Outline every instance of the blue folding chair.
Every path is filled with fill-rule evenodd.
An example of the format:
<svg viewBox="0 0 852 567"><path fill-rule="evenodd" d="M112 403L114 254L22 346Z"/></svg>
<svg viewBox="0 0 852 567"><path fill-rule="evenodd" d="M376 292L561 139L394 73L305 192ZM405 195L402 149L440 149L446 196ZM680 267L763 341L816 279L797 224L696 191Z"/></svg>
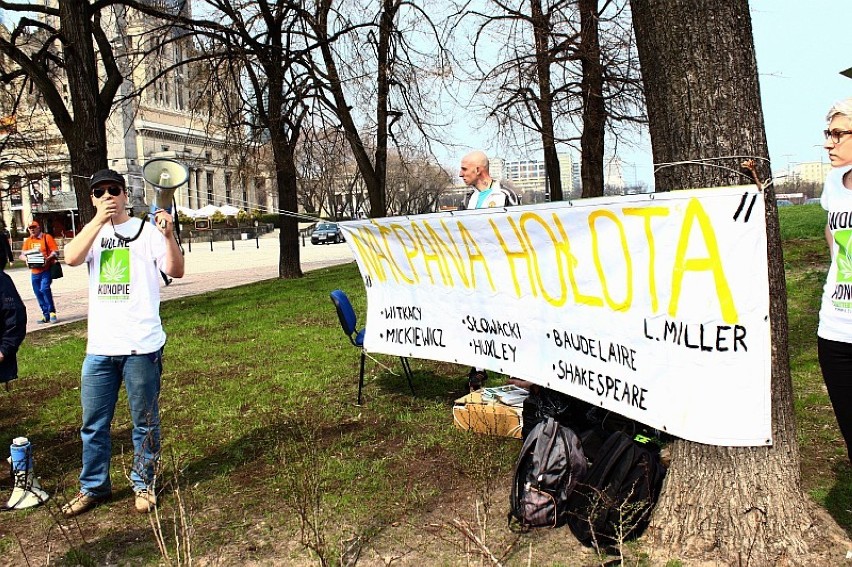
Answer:
<svg viewBox="0 0 852 567"><path fill-rule="evenodd" d="M364 369L366 353L363 347L363 342L366 329L357 330L357 317L347 295L342 290L335 290L329 295L335 306L342 329L349 339L352 345L361 349L360 368L357 403L361 406L362 398L362 392L364 380ZM416 395L414 389L412 381L412 374L407 357L400 357L401 362L413 396Z"/></svg>

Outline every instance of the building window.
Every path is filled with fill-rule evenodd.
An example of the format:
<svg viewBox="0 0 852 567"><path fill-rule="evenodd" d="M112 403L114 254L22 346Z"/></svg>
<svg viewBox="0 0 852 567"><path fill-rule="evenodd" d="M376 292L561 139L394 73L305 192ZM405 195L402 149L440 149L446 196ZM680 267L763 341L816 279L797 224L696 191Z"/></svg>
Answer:
<svg viewBox="0 0 852 567"><path fill-rule="evenodd" d="M213 186L213 180L214 176L213 172L206 172L207 194L207 204L213 204L214 197Z"/></svg>
<svg viewBox="0 0 852 567"><path fill-rule="evenodd" d="M50 196L55 195L61 191L62 184L61 179L61 173L57 172L50 172L48 175Z"/></svg>
<svg viewBox="0 0 852 567"><path fill-rule="evenodd" d="M10 203L12 207L18 207L22 206L21 189L21 177L16 175L7 177L8 190L10 198Z"/></svg>
<svg viewBox="0 0 852 567"><path fill-rule="evenodd" d="M176 107L181 110L184 109L184 67L178 67L175 73L175 97ZM175 46L175 63L179 64L183 62L183 55L181 46L179 44Z"/></svg>
<svg viewBox="0 0 852 567"><path fill-rule="evenodd" d="M175 89L176 105L178 109L182 110L185 108L184 95L184 89L183 72L179 69L176 74Z"/></svg>
<svg viewBox="0 0 852 567"><path fill-rule="evenodd" d="M265 182L264 178L260 177L255 177L255 207L260 211L265 202L262 198L265 193Z"/></svg>
<svg viewBox="0 0 852 567"><path fill-rule="evenodd" d="M224 177L225 187L225 200L227 205L232 205L231 183L232 179L232 175L230 172L226 172Z"/></svg>

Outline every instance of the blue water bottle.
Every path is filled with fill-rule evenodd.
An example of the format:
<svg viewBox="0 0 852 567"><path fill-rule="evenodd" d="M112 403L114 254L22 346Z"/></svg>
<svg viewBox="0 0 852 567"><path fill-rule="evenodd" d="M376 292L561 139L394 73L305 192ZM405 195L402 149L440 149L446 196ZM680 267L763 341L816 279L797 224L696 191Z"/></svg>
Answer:
<svg viewBox="0 0 852 567"><path fill-rule="evenodd" d="M25 437L18 437L13 440L10 450L13 472L25 472L33 469L32 447L30 441Z"/></svg>

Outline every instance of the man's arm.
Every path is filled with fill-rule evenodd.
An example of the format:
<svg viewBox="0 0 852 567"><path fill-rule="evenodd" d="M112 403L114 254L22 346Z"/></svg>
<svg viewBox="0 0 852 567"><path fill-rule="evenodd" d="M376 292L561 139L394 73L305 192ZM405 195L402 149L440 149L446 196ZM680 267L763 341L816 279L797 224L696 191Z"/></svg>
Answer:
<svg viewBox="0 0 852 567"><path fill-rule="evenodd" d="M72 240L65 245L65 261L68 266L76 266L83 263L103 224L93 219L82 228Z"/></svg>
<svg viewBox="0 0 852 567"><path fill-rule="evenodd" d="M65 245L65 261L68 266L76 266L83 263L97 236L102 226L108 222L116 212L116 205L114 201L110 199L99 200L95 203L96 211L94 218L82 228L72 240Z"/></svg>
<svg viewBox="0 0 852 567"><path fill-rule="evenodd" d="M182 278L184 274L184 270L185 266L184 257L173 234L173 229L174 225L172 216L163 210L158 210L155 214L155 220L157 228L164 235L166 242L166 254L163 270L168 276L176 278Z"/></svg>

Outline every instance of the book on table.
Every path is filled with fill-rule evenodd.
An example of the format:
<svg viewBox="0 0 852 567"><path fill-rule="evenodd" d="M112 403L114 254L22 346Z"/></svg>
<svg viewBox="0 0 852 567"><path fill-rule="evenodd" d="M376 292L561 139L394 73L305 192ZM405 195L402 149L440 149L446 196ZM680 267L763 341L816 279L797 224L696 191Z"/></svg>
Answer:
<svg viewBox="0 0 852 567"><path fill-rule="evenodd" d="M485 388L482 389L482 397L483 401L492 401L501 403L506 405L517 406L521 406L529 394L529 390L512 385L504 385L504 386Z"/></svg>

